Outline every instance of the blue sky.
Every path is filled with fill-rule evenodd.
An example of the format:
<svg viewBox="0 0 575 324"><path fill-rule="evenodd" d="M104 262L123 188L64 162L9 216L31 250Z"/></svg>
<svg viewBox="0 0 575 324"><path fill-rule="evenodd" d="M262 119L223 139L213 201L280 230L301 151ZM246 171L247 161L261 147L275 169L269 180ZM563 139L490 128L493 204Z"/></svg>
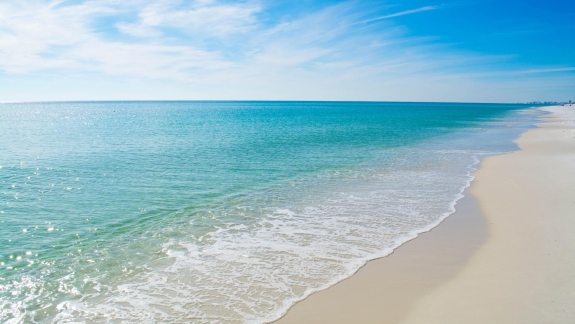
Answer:
<svg viewBox="0 0 575 324"><path fill-rule="evenodd" d="M230 1L203 0L189 1L167 0L102 0L98 1L0 0L0 101L83 100L183 100L188 99L329 100L437 101L508 102L575 100L575 1L493 1L471 0L424 1L420 0L393 1L270 1L266 0Z"/></svg>

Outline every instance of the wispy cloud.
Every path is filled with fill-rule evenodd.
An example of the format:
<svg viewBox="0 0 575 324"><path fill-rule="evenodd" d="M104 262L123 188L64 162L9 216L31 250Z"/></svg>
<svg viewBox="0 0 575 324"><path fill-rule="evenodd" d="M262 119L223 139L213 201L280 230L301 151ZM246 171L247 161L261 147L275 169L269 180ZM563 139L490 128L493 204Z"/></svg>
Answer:
<svg viewBox="0 0 575 324"><path fill-rule="evenodd" d="M0 4L0 69L13 73L23 73L46 69L99 71L114 74L141 75L154 78L186 78L187 70L194 68L200 68L204 70L229 67L229 62L222 60L220 52L216 50L209 50L197 45L171 41L170 35L163 35L162 28L176 28L184 32L201 34L212 25L220 26L211 29L213 34L221 35L240 31L251 21L250 15L255 9L246 9L244 5L232 6L209 5L204 2L194 3L194 9L181 11L174 7L176 1L140 2L130 1L119 4L115 1L89 1L73 5L66 5L61 1L23 1ZM135 41L114 39L98 30L103 28L96 23L104 17L115 18L136 13L140 18L137 24L119 22L112 26L120 32L140 37L145 36L159 36L151 41ZM162 7L155 12L150 6Z"/></svg>
<svg viewBox="0 0 575 324"><path fill-rule="evenodd" d="M407 10L391 14L385 15L370 19L364 20L357 23L366 23L381 20L393 18L412 14L422 12L428 11L435 10L439 8L438 6L426 6L415 9Z"/></svg>
<svg viewBox="0 0 575 324"><path fill-rule="evenodd" d="M520 74L531 74L546 73L567 72L571 71L575 71L575 67L563 67L559 68L554 68L534 69L522 70L518 71L514 71L513 73Z"/></svg>
<svg viewBox="0 0 575 324"><path fill-rule="evenodd" d="M179 2L165 1L155 1L147 4L138 10L138 21L134 23L121 22L115 25L120 31L135 36L141 37L162 35L165 28L174 28L189 34L197 34L201 33L205 36L224 36L244 32L254 27L255 21L254 15L260 11L260 6L250 3L223 4L212 1L196 1L182 6Z"/></svg>
<svg viewBox="0 0 575 324"><path fill-rule="evenodd" d="M372 33L358 32L348 24L341 24L342 20L352 22L362 12L355 12L352 4L346 2L298 17L266 26L257 22L256 15L261 9L259 5L248 2L222 4L216 1L194 1L185 3L173 0L120 2L108 0L104 1L90 1L67 5L61 1L27 1L0 5L3 18L0 22L0 69L13 73L24 73L49 69L100 71L104 73L195 81L199 79L209 80L220 74L215 70L222 70L227 80L240 78L255 71L265 74L276 74L284 79L288 68L306 69L308 74L331 67L340 74L345 65L348 69L375 61L396 60L397 50L390 44L407 43L395 29L377 34L377 47ZM123 39L100 30L112 30L129 38ZM414 60L417 55L410 55L401 60ZM417 52L416 47L412 43L410 52ZM383 47L386 53L384 57L379 57Z"/></svg>

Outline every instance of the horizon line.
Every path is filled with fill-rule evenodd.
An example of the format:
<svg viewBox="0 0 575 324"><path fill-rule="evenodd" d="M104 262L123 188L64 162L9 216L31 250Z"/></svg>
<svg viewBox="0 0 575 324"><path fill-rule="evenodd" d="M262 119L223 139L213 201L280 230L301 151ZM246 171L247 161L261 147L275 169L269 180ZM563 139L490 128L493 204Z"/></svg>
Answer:
<svg viewBox="0 0 575 324"><path fill-rule="evenodd" d="M123 102L333 102L346 102L351 103L355 102L360 103L439 103L462 104L546 104L554 104L569 103L569 101L540 101L518 102L478 102L456 101L397 101L391 100L387 101L383 100L284 100L262 99L122 99L118 100L50 100L28 101L0 101L0 104L16 104L31 103L35 104L40 103L93 103L100 102L104 103Z"/></svg>

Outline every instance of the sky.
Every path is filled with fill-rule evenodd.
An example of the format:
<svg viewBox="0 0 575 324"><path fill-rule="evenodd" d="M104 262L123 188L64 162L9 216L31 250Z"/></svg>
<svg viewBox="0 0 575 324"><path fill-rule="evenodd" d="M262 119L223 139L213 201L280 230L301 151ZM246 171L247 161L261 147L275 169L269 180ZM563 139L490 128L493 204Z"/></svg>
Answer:
<svg viewBox="0 0 575 324"><path fill-rule="evenodd" d="M324 100L492 102L575 101L575 0L396 0L382 1L258 0L236 1L201 0L184 1L176 0L0 0L0 102L23 101L96 100Z"/></svg>

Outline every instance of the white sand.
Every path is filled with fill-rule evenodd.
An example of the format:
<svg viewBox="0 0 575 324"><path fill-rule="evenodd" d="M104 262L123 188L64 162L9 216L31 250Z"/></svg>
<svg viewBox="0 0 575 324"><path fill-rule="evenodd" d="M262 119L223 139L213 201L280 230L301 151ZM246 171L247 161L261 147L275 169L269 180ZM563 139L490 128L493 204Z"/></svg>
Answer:
<svg viewBox="0 0 575 324"><path fill-rule="evenodd" d="M523 150L510 154L487 158L475 174L476 178L469 192L476 198L488 224L490 237L458 275L417 302L403 323L575 323L575 106L543 108L553 114L545 118L541 128L528 131L517 142Z"/></svg>

